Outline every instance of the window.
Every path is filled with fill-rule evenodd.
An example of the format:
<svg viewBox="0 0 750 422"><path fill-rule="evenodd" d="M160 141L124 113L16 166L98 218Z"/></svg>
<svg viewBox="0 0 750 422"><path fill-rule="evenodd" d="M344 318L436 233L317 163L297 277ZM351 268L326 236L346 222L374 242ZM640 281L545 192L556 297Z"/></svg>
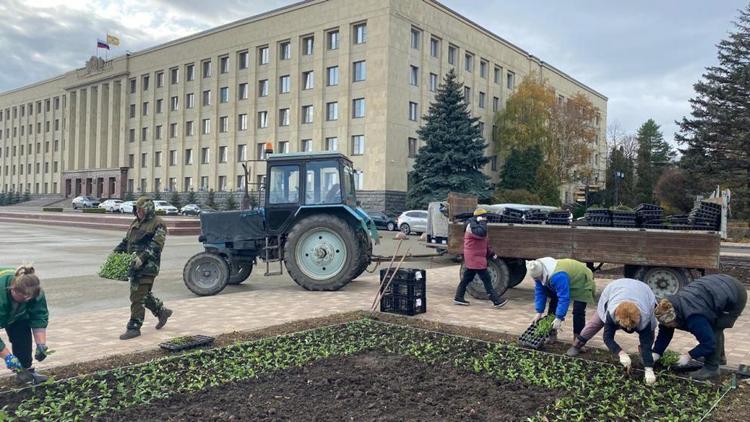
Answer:
<svg viewBox="0 0 750 422"><path fill-rule="evenodd" d="M156 111L154 111L158 114L161 114L163 111L163 99L157 99L156 102Z"/></svg>
<svg viewBox="0 0 750 422"><path fill-rule="evenodd" d="M202 134L210 134L211 122L211 120L209 119L203 119L202 122Z"/></svg>
<svg viewBox="0 0 750 422"><path fill-rule="evenodd" d="M179 83L179 68L173 68L171 69L170 70L170 82L171 84L175 84Z"/></svg>
<svg viewBox="0 0 750 422"><path fill-rule="evenodd" d="M352 137L352 154L355 155L362 155L364 154L365 144L365 140L364 135L355 135L353 136Z"/></svg>
<svg viewBox="0 0 750 422"><path fill-rule="evenodd" d="M239 162L243 162L247 160L246 156L247 148L246 144L240 144L238 145L237 146L237 161Z"/></svg>
<svg viewBox="0 0 750 422"><path fill-rule="evenodd" d="M57 131L59 130L60 124L59 126L60 121L59 119L55 119L54 124L54 130Z"/></svg>
<svg viewBox="0 0 750 422"><path fill-rule="evenodd" d="M229 92L228 87L221 87L220 90L220 103L228 103L229 101Z"/></svg>
<svg viewBox="0 0 750 422"><path fill-rule="evenodd" d="M225 74L229 72L229 57L227 56L223 56L219 58L220 70L220 74Z"/></svg>
<svg viewBox="0 0 750 422"><path fill-rule="evenodd" d="M418 104L415 102L409 102L409 120L413 121L417 121L418 115Z"/></svg>
<svg viewBox="0 0 750 422"><path fill-rule="evenodd" d="M54 109L57 110L59 109L60 105L60 101L59 97L55 97L53 101L54 105Z"/></svg>
<svg viewBox="0 0 750 422"><path fill-rule="evenodd" d="M50 100L48 99L46 99L45 102L45 112L50 112L51 104ZM0 115L0 120L2 120L1 116Z"/></svg>
<svg viewBox="0 0 750 422"><path fill-rule="evenodd" d="M185 149L184 156L184 164L187 165L191 165L193 164L192 149Z"/></svg>
<svg viewBox="0 0 750 422"><path fill-rule="evenodd" d="M280 204L295 203L299 202L299 167L295 165L287 165L283 166L275 166L271 168L270 174L269 193L268 195L270 204Z"/></svg>
<svg viewBox="0 0 750 422"><path fill-rule="evenodd" d="M339 67L337 66L327 67L327 76L326 85L329 86L335 86L339 84Z"/></svg>
<svg viewBox="0 0 750 422"><path fill-rule="evenodd" d="M489 63L486 61L482 60L481 62L480 60L480 77L486 79L488 75L488 69Z"/></svg>
<svg viewBox="0 0 750 422"><path fill-rule="evenodd" d="M149 79L149 75L143 75L142 78L142 89L143 91L147 91L149 88L149 84L150 80Z"/></svg>
<svg viewBox="0 0 750 422"><path fill-rule="evenodd" d="M314 37L312 36L307 36L302 39L302 54L305 55L311 55L313 54L314 46Z"/></svg>
<svg viewBox="0 0 750 422"><path fill-rule="evenodd" d="M194 93L190 93L186 94L186 103L185 108L187 109L191 109L195 107Z"/></svg>
<svg viewBox="0 0 750 422"><path fill-rule="evenodd" d="M558 95L558 97L557 101L558 105L563 105L565 101L565 99L563 95Z"/></svg>
<svg viewBox="0 0 750 422"><path fill-rule="evenodd" d="M148 129L149 128L146 127L142 128L141 137L141 141L147 141L148 139Z"/></svg>
<svg viewBox="0 0 750 422"><path fill-rule="evenodd" d="M134 154L129 154L128 157L128 167L130 168L134 168Z"/></svg>
<svg viewBox="0 0 750 422"><path fill-rule="evenodd" d="M238 117L238 130L240 131L244 131L248 129L248 115L246 114L239 114Z"/></svg>
<svg viewBox="0 0 750 422"><path fill-rule="evenodd" d="M177 111L179 108L179 100L177 96L172 96L170 99L170 110L173 111ZM188 94L188 99L191 95L193 94Z"/></svg>
<svg viewBox="0 0 750 422"><path fill-rule="evenodd" d="M228 148L225 146L220 146L219 149L219 154L218 159L220 163L225 163L228 161L227 158L227 152Z"/></svg>
<svg viewBox="0 0 750 422"><path fill-rule="evenodd" d="M409 81L410 85L414 86L418 86L419 80L419 69L417 66L411 65L410 68L409 77Z"/></svg>
<svg viewBox="0 0 750 422"><path fill-rule="evenodd" d="M205 90L203 91L202 100L202 105L205 106L210 106L211 104L211 91L209 90Z"/></svg>
<svg viewBox="0 0 750 422"><path fill-rule="evenodd" d="M335 50L339 48L339 40L340 34L338 29L334 30L332 30L327 32L326 37L327 49L330 50Z"/></svg>
<svg viewBox="0 0 750 422"><path fill-rule="evenodd" d="M244 100L248 98L249 92L248 83L240 83L238 86L238 99L240 100Z"/></svg>
<svg viewBox="0 0 750 422"><path fill-rule="evenodd" d="M432 92L436 92L438 87L438 75L433 73L430 73L429 80L429 90Z"/></svg>
<svg viewBox="0 0 750 422"><path fill-rule="evenodd" d="M485 126L484 122L480 122L482 121L478 122L478 126L481 136L484 136L484 130Z"/></svg>
<svg viewBox="0 0 750 422"><path fill-rule="evenodd" d="M474 56L470 53L466 53L465 56L465 71L469 72L473 72L473 71L474 65L473 67Z"/></svg>
<svg viewBox="0 0 750 422"><path fill-rule="evenodd" d="M162 152L160 151L156 151L154 154L154 167L161 167L161 162Z"/></svg>
<svg viewBox="0 0 750 422"><path fill-rule="evenodd" d="M148 102L143 102L142 105L142 116L148 116L149 106L148 108L149 104Z"/></svg>
<svg viewBox="0 0 750 422"><path fill-rule="evenodd" d="M325 145L326 151L338 151L338 138L336 137L329 137L325 139Z"/></svg>
<svg viewBox="0 0 750 422"><path fill-rule="evenodd" d="M354 70L353 75L353 82L357 82L366 80L366 61L358 61L353 63Z"/></svg>
<svg viewBox="0 0 750 422"><path fill-rule="evenodd" d="M360 170L356 170L353 175L354 183L356 189L360 189L360 190L364 188L364 172Z"/></svg>
<svg viewBox="0 0 750 422"><path fill-rule="evenodd" d="M129 142L135 142L135 129L129 129Z"/></svg>
<svg viewBox="0 0 750 422"><path fill-rule="evenodd" d="M281 141L279 142L278 143L278 152L281 153L289 153L289 142L287 141Z"/></svg>
<svg viewBox="0 0 750 422"><path fill-rule="evenodd" d="M314 110L312 105L303 105L302 108L302 123L304 124L308 124L313 123L313 114Z"/></svg>
<svg viewBox="0 0 750 422"><path fill-rule="evenodd" d="M301 146L300 150L303 152L311 152L313 151L313 147L312 140L310 139L303 139L301 142L300 146Z"/></svg>
<svg viewBox="0 0 750 422"><path fill-rule="evenodd" d="M288 75L284 75L280 77L279 90L280 93L289 93L290 91L290 76Z"/></svg>
<svg viewBox="0 0 750 422"><path fill-rule="evenodd" d="M161 190L161 179L159 178L155 178L154 181L154 191L156 192L160 192Z"/></svg>
<svg viewBox="0 0 750 422"><path fill-rule="evenodd" d="M219 132L222 133L227 133L229 129L229 123L228 116L221 116L219 119Z"/></svg>
<svg viewBox="0 0 750 422"><path fill-rule="evenodd" d="M258 143L257 146L257 154L256 159L261 160L265 159L266 158L265 149L265 143Z"/></svg>
<svg viewBox="0 0 750 422"><path fill-rule="evenodd" d="M291 44L288 40L283 42L279 43L279 56L280 60L287 60L291 58Z"/></svg>
<svg viewBox="0 0 750 422"><path fill-rule="evenodd" d="M365 117L365 108L366 106L365 102L365 98L357 98L352 100L352 118L361 118Z"/></svg>
<svg viewBox="0 0 750 422"><path fill-rule="evenodd" d="M512 72L508 71L507 74L507 89L514 89L515 81L515 74Z"/></svg>
<svg viewBox="0 0 750 422"><path fill-rule="evenodd" d="M206 60L201 63L202 67L202 77L205 78L209 78L212 74L212 64L211 60Z"/></svg>
<svg viewBox="0 0 750 422"><path fill-rule="evenodd" d="M471 104L471 88L469 87L464 87L464 102L469 105Z"/></svg>
<svg viewBox="0 0 750 422"><path fill-rule="evenodd" d="M157 72L156 75L156 84L157 88L160 88L164 86L164 72Z"/></svg>
<svg viewBox="0 0 750 422"><path fill-rule="evenodd" d="M367 23L361 23L353 25L353 44L361 44L366 43L367 39Z"/></svg>
<svg viewBox="0 0 750 422"><path fill-rule="evenodd" d="M177 161L176 156L176 150L170 150L169 153L169 166L176 166Z"/></svg>
<svg viewBox="0 0 750 422"><path fill-rule="evenodd" d="M453 45L449 45L448 52L448 63L452 65L456 65L456 59L457 55L458 47L457 47Z"/></svg>
<svg viewBox="0 0 750 422"><path fill-rule="evenodd" d="M479 108L485 108L485 93L483 92L479 92L479 96L478 98L479 104Z"/></svg>
<svg viewBox="0 0 750 422"><path fill-rule="evenodd" d="M185 71L186 75L186 80L189 81L193 81L195 78L195 68L194 64L187 64L186 67Z"/></svg>
<svg viewBox="0 0 750 422"><path fill-rule="evenodd" d="M269 50L268 46L263 46L258 48L258 61L260 65L264 65L269 63Z"/></svg>
<svg viewBox="0 0 750 422"><path fill-rule="evenodd" d="M176 178L172 177L168 179L168 185L167 189L170 191L176 191L177 189Z"/></svg>
<svg viewBox="0 0 750 422"><path fill-rule="evenodd" d="M183 189L185 192L193 190L192 177L184 177L184 182Z"/></svg>
<svg viewBox="0 0 750 422"><path fill-rule="evenodd" d="M494 83L497 84L501 84L502 78L502 68L498 67L495 67L494 70Z"/></svg>
<svg viewBox="0 0 750 422"><path fill-rule="evenodd" d="M243 175L237 175L237 179L236 180L237 184L236 185L236 189L239 191L244 189L246 183L245 176Z"/></svg>
<svg viewBox="0 0 750 422"><path fill-rule="evenodd" d="M314 88L314 72L312 71L306 71L302 73L303 85L303 90L309 90Z"/></svg>
<svg viewBox="0 0 750 422"><path fill-rule="evenodd" d="M130 92L131 94L135 94L136 92L136 85L137 87L136 79L134 78L132 79L130 79ZM24 112L25 110L23 106L21 106L21 117L25 116L24 115Z"/></svg>
<svg viewBox="0 0 750 422"><path fill-rule="evenodd" d="M226 191L227 185L226 181L228 177L224 176L219 176L218 179L218 190L221 191Z"/></svg>
<svg viewBox="0 0 750 422"><path fill-rule="evenodd" d="M169 128L169 136L171 139L176 138L177 134L177 123L170 123Z"/></svg>
<svg viewBox="0 0 750 422"><path fill-rule="evenodd" d="M415 158L417 154L418 147L417 140L416 138L410 138L412 137L408 138L408 157L411 158Z"/></svg>
<svg viewBox="0 0 750 422"><path fill-rule="evenodd" d="M430 43L430 53L431 57L438 58L439 58L440 54L440 40L435 38L431 38Z"/></svg>
<svg viewBox="0 0 750 422"><path fill-rule="evenodd" d="M238 53L238 67L240 70L245 69L247 69L249 65L249 55L247 51L243 51Z"/></svg>
<svg viewBox="0 0 750 422"><path fill-rule="evenodd" d="M210 162L210 150L208 147L204 147L202 148L201 149L201 164L209 164Z"/></svg>
<svg viewBox="0 0 750 422"><path fill-rule="evenodd" d="M420 30L416 28L412 28L411 31L411 48L414 49L420 49L421 41L421 30Z"/></svg>
<svg viewBox="0 0 750 422"><path fill-rule="evenodd" d="M162 126L160 125L156 125L155 128L154 139L158 140L162 139Z"/></svg>
<svg viewBox="0 0 750 422"><path fill-rule="evenodd" d="M259 81L258 90L258 96L261 97L265 97L269 95L269 87L270 85L268 80L264 79Z"/></svg>
<svg viewBox="0 0 750 422"><path fill-rule="evenodd" d="M194 130L193 121L187 121L185 124L185 136L191 136L194 134Z"/></svg>
<svg viewBox="0 0 750 422"><path fill-rule="evenodd" d="M129 109L129 117L131 118L135 118L136 112L136 105L134 104L130 104Z"/></svg>
<svg viewBox="0 0 750 422"><path fill-rule="evenodd" d="M498 169L497 160L497 156L495 155L490 157L491 170L493 171L497 171Z"/></svg>
<svg viewBox="0 0 750 422"><path fill-rule="evenodd" d="M289 126L290 122L290 111L288 108L284 108L279 110L279 126Z"/></svg>
<svg viewBox="0 0 750 422"><path fill-rule="evenodd" d="M494 112L498 111L499 107L499 98L497 97L493 97L493 101L492 110Z"/></svg>
<svg viewBox="0 0 750 422"><path fill-rule="evenodd" d="M261 111L259 112L258 113L258 128L267 128L268 126L268 112L266 111Z"/></svg>
<svg viewBox="0 0 750 422"><path fill-rule="evenodd" d="M148 155L147 153L141 153L141 159L140 166L141 168L145 168L147 167L147 163Z"/></svg>
<svg viewBox="0 0 750 422"><path fill-rule="evenodd" d="M329 121L333 121L338 120L338 102L330 102L326 104L326 120Z"/></svg>

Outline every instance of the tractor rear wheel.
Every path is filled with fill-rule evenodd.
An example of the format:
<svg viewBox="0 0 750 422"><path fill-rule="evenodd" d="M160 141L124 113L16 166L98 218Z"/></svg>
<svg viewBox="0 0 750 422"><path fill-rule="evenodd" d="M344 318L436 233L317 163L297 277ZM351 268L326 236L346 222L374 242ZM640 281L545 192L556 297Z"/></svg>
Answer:
<svg viewBox="0 0 750 422"><path fill-rule="evenodd" d="M490 275L492 284L498 296L502 296L509 287L510 281L510 274L507 264L501 259L494 259L488 258L488 267L487 269ZM476 275L471 283L467 287L467 292L474 298L482 300L488 300L489 296L486 292L484 285L479 276ZM464 264L462 264L460 270L461 277L462 277L465 269Z"/></svg>
<svg viewBox="0 0 750 422"><path fill-rule="evenodd" d="M216 254L205 252L201 252L190 258L183 269L183 280L187 288L196 295L203 296L207 296L214 295L222 291L226 287L230 273L230 268L225 259L221 256Z"/></svg>
<svg viewBox="0 0 750 422"><path fill-rule="evenodd" d="M352 281L362 270L362 255L368 253L359 239L356 230L344 220L332 215L317 214L305 218L297 222L289 232L285 246L285 256L284 260L287 270L296 283L308 290L319 291L335 291Z"/></svg>
<svg viewBox="0 0 750 422"><path fill-rule="evenodd" d="M238 285L244 282L251 275L253 268L253 261L232 261L229 265L231 271L228 280L228 285Z"/></svg>

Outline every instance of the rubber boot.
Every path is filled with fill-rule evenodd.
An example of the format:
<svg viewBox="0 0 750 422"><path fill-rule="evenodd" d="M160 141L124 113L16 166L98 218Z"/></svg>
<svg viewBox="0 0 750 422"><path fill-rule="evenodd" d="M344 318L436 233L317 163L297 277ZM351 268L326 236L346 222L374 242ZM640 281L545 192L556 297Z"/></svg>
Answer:
<svg viewBox="0 0 750 422"><path fill-rule="evenodd" d="M25 385L38 385L43 383L47 381L48 377L44 375L38 373L32 368L20 370L16 375L16 379L17 383Z"/></svg>
<svg viewBox="0 0 750 422"><path fill-rule="evenodd" d="M156 326L155 327L157 330L163 328L170 316L172 315L173 311L169 309L164 307L165 308L162 308L158 314L158 322Z"/></svg>
<svg viewBox="0 0 750 422"><path fill-rule="evenodd" d="M691 379L703 381L708 380L712 378L716 378L720 376L720 372L718 368L716 369L709 369L704 367L696 371L691 372L688 374Z"/></svg>
<svg viewBox="0 0 750 422"><path fill-rule="evenodd" d="M581 352L581 349L578 348L574 346L572 346L566 351L566 355L572 357L578 356Z"/></svg>
<svg viewBox="0 0 750 422"><path fill-rule="evenodd" d="M122 340L128 340L137 337L141 335L140 329L138 328L130 328L129 326L123 334L118 337Z"/></svg>

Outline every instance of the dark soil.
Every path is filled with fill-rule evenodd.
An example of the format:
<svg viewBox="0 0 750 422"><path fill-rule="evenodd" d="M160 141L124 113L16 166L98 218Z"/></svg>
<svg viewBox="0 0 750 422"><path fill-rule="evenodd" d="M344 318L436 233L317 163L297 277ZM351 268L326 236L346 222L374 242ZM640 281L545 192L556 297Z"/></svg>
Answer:
<svg viewBox="0 0 750 422"><path fill-rule="evenodd" d="M709 420L716 422L744 422L748 421L748 406L750 403L750 386L747 379L743 381L738 381L738 388L730 393L726 397L712 414Z"/></svg>
<svg viewBox="0 0 750 422"><path fill-rule="evenodd" d="M286 370L255 380L234 383L202 391L196 394L180 395L123 411L102 419L108 421L156 420L169 421L196 420L208 421L253 420L281 421L285 420L302 421L351 420L361 421L448 420L477 420L510 421L524 420L555 401L560 393L518 383L503 383L484 376L458 370L448 365L429 365L405 356L366 353L361 355L320 360L303 367Z"/></svg>

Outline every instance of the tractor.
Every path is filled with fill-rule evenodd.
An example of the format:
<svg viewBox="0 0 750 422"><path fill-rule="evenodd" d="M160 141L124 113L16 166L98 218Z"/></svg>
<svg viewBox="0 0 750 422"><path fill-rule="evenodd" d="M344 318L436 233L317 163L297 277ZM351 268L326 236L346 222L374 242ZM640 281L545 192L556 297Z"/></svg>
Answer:
<svg viewBox="0 0 750 422"><path fill-rule="evenodd" d="M307 153L269 154L266 160L253 160L266 162L266 174L259 189L264 201L262 208L201 214L201 234L199 239L205 250L189 258L183 270L183 280L190 291L201 296L214 295L220 292L229 284L239 284L246 280L261 260L265 266L265 276L283 275L284 268L295 282L307 290L320 291L334 291L342 288L365 271L371 261L373 243L379 243L378 233L374 224L358 204L354 178L355 172L351 160L343 154L329 152Z"/></svg>

